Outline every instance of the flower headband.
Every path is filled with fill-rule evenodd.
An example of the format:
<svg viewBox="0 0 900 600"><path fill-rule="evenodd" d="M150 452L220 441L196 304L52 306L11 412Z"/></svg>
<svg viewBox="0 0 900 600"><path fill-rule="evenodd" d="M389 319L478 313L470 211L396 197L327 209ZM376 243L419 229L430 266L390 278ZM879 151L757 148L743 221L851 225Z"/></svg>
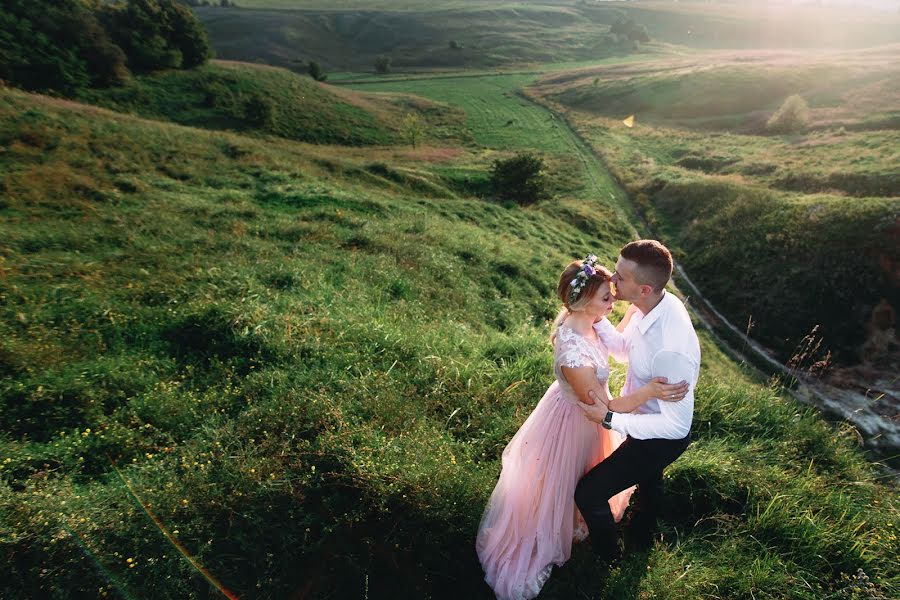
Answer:
<svg viewBox="0 0 900 600"><path fill-rule="evenodd" d="M577 299L579 294L591 278L596 274L597 258L594 254L589 254L582 262L582 269L575 275L570 284L571 288L568 298L568 303L573 304Z"/></svg>

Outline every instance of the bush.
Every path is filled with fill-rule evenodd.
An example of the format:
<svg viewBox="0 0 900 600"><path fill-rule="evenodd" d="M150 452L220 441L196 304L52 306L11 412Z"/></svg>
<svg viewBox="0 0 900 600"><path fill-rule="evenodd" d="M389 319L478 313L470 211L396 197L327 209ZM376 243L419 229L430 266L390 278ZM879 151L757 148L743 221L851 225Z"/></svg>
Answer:
<svg viewBox="0 0 900 600"><path fill-rule="evenodd" d="M275 112L273 103L263 95L258 93L254 93L244 102L244 119L250 124L256 127L263 128L271 128L274 124L274 120Z"/></svg>
<svg viewBox="0 0 900 600"><path fill-rule="evenodd" d="M549 196L549 185L544 171L545 164L542 158L530 153L523 153L509 159L494 161L492 171L491 180L494 191L499 197L516 201L520 204L530 204Z"/></svg>
<svg viewBox="0 0 900 600"><path fill-rule="evenodd" d="M323 82L327 80L327 75L322 68L318 63L314 61L310 61L308 67L308 73L314 80Z"/></svg>
<svg viewBox="0 0 900 600"><path fill-rule="evenodd" d="M766 127L768 132L780 134L788 134L801 133L807 130L810 118L809 107L805 100L800 96L795 94L787 98L782 105L767 122Z"/></svg>
<svg viewBox="0 0 900 600"><path fill-rule="evenodd" d="M409 144L415 148L418 144L424 132L424 124L420 116L415 113L410 113L405 116L401 125L401 129L403 137Z"/></svg>
<svg viewBox="0 0 900 600"><path fill-rule="evenodd" d="M378 56L375 60L375 68L376 72L382 74L390 72L391 63L391 59L389 57L381 55L383 56Z"/></svg>
<svg viewBox="0 0 900 600"><path fill-rule="evenodd" d="M618 37L626 38L634 42L641 42L645 43L650 41L651 39L647 31L646 27L637 23L631 18L626 20L622 20L614 24L610 28L610 32Z"/></svg>

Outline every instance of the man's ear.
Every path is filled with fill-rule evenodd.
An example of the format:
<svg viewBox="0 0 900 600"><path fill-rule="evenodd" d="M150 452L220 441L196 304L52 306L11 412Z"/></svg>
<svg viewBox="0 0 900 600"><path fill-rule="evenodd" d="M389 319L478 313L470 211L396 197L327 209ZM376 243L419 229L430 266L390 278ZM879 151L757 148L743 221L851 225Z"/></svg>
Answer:
<svg viewBox="0 0 900 600"><path fill-rule="evenodd" d="M652 295L653 291L653 287L649 285L642 285L641 284L640 289L641 296L648 296Z"/></svg>

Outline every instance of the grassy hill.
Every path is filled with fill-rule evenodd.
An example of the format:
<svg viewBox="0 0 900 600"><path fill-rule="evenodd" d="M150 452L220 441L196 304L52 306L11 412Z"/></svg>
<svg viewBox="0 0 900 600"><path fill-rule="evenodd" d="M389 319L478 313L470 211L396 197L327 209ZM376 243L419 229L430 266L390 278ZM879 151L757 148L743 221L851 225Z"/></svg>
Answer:
<svg viewBox="0 0 900 600"><path fill-rule="evenodd" d="M820 359L829 351L842 362L872 361L887 369L897 358L896 343L872 342L891 326L872 315L879 304L900 308L900 283L892 266L900 259L896 243L900 190L897 71L895 46L882 50L817 57L761 53L723 53L587 69L548 76L535 85L532 92L565 113L635 199L657 233L673 245L699 288L739 326L750 326L752 333L786 361L799 351L804 337L812 332L826 341ZM787 95L798 93L810 102L810 132L802 136L765 135L765 122ZM620 120L628 114L637 114L636 128L627 130Z"/></svg>
<svg viewBox="0 0 900 600"><path fill-rule="evenodd" d="M379 1L363 2L331 2L294 0L247 0L238 8L198 8L194 10L205 25L219 57L302 69L304 61L314 60L333 70L372 71L376 56L388 56L397 70L480 68L529 63L549 63L592 60L635 53L682 52L685 48L860 48L900 42L900 16L887 12L850 8L792 7L763 2L746 3L668 2L500 2L496 1L439 3ZM646 27L654 43L636 48L628 40L616 41L609 26L629 18Z"/></svg>
<svg viewBox="0 0 900 600"><path fill-rule="evenodd" d="M801 48L844 49L876 46L900 41L900 16L895 11L873 10L859 6L845 6L823 7L808 3L748 2L717 2L689 1L685 2L639 1L628 3L621 8L628 16L646 25L652 38L669 43L704 49L731 48Z"/></svg>
<svg viewBox="0 0 900 600"><path fill-rule="evenodd" d="M304 10L198 8L195 13L201 19L220 58L264 63L299 69L305 61L314 60L333 70L373 71L375 58L382 55L390 58L394 69L402 70L480 68L523 63L591 60L632 53L636 50L630 42L617 43L609 34L609 22L614 22L613 16L605 21L593 19L572 5L484 3L455 8L442 5L423 6L414 10L379 10L357 7L353 10L336 10L332 7Z"/></svg>
<svg viewBox="0 0 900 600"><path fill-rule="evenodd" d="M403 119L410 114L418 115L429 138L454 138L458 135L464 116L443 104L399 95L373 95L361 94L324 84L280 68L221 61L214 61L204 67L181 71L171 70L134 78L123 87L82 90L77 97L81 101L158 120L169 120L180 124L218 130L227 129L248 134L259 133L312 143L352 145L384 145L404 142Z"/></svg>
<svg viewBox="0 0 900 600"><path fill-rule="evenodd" d="M156 527L153 517L223 586L242 598L490 597L473 552L475 529L499 469L500 452L551 381L547 323L555 312L552 286L565 261L593 249L608 263L630 234L612 185L593 179L593 195L568 192L530 208L499 204L450 189L460 170L487 170L491 154L483 147L337 148L184 127L2 88L0 92L0 198L0 547L2 596L205 598L218 595ZM732 363L703 334L704 368L698 393L694 445L667 473L669 491L663 541L610 572L598 572L583 545L547 585L544 597L848 598L897 596L897 497L855 447L853 433L826 423ZM497 111L511 114L518 98L496 95ZM519 130L526 145L549 133L536 127ZM859 590L857 571L862 568L875 587Z"/></svg>
<svg viewBox="0 0 900 600"><path fill-rule="evenodd" d="M552 101L579 111L611 117L639 113L642 123L705 130L747 133L765 133L765 122L788 95L799 94L810 104L811 129L835 129L842 126L854 130L900 129L900 70L896 65L900 55L900 46L893 45L860 51L817 53L778 51L728 51L642 60L619 64L607 64L549 75L542 80L538 91Z"/></svg>

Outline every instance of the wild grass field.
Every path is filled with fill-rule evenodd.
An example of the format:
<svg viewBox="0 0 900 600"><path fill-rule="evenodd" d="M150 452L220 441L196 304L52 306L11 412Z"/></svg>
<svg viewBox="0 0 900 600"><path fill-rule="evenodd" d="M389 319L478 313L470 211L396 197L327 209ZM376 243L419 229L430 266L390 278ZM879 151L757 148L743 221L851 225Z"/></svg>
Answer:
<svg viewBox="0 0 900 600"><path fill-rule="evenodd" d="M895 311L900 304L900 283L892 266L898 262L898 220L900 216L900 135L897 131L898 76L895 46L881 49L821 56L801 56L795 53L720 53L579 70L546 76L529 89L568 118L626 188L655 230L675 247L684 266L706 295L739 327L745 326L785 361L795 354L805 336L813 332L826 341L818 360L831 352L832 359L847 364L868 362L890 370L898 351L881 332L893 326L876 315L885 303ZM804 134L780 135L766 131L766 122L788 95L799 94L809 102L809 129ZM636 127L626 129L620 119L635 113Z"/></svg>
<svg viewBox="0 0 900 600"><path fill-rule="evenodd" d="M471 142L369 147L315 146L284 139L189 127L64 101L0 87L0 374L0 540L2 597L220 598L209 578L241 598L489 598L473 549L476 526L498 473L500 452L551 381L547 324L557 310L551 292L563 264L592 250L610 264L635 227L612 179L556 119L513 93L527 76L385 84L463 107ZM702 332L704 357L692 446L667 472L668 498L661 542L611 571L598 570L583 545L550 581L541 597L886 598L900 594L895 558L900 550L896 491L859 451L853 429L831 425L728 357ZM556 197L529 207L495 201L482 189L491 160L516 148L538 148L554 166L570 165L555 182ZM140 81L161 98L168 84L162 79ZM164 535L161 527L195 560L194 567Z"/></svg>

